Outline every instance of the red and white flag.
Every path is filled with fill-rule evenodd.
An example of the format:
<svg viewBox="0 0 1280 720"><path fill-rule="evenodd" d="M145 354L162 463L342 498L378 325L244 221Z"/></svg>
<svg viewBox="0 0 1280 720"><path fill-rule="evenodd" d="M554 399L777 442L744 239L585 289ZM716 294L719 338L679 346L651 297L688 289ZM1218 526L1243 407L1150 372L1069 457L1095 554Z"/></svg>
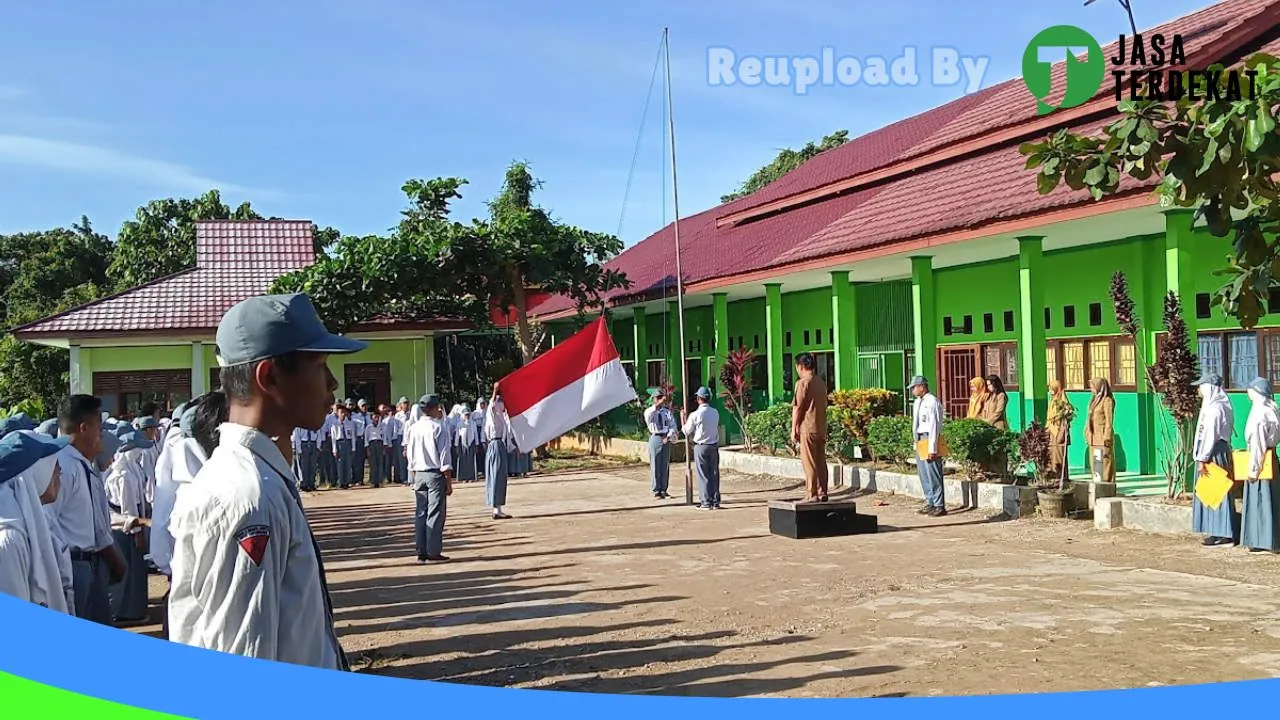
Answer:
<svg viewBox="0 0 1280 720"><path fill-rule="evenodd" d="M513 439L521 452L527 452L613 409L636 399L637 395L621 362L619 354L607 330L605 320L601 317L579 332L499 381L499 392L511 422Z"/></svg>

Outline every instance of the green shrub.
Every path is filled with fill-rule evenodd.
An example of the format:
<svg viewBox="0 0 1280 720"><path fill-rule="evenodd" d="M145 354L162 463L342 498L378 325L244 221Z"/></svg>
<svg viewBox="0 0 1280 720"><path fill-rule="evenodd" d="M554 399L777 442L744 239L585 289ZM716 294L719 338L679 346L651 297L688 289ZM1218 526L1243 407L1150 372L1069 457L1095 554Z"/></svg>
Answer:
<svg viewBox="0 0 1280 720"><path fill-rule="evenodd" d="M835 418L851 435L856 441L866 443L869 424L876 418L894 416L901 412L901 399L897 393L885 389L873 388L836 391L829 396L830 407L836 408Z"/></svg>
<svg viewBox="0 0 1280 720"><path fill-rule="evenodd" d="M854 449L859 443L847 426L840 421L841 409L829 405L827 410L828 424L828 437L825 450L828 459L837 459L842 462L846 463L854 461Z"/></svg>
<svg viewBox="0 0 1280 720"><path fill-rule="evenodd" d="M949 459L957 463L972 480L981 480L1005 476L1007 472L1007 433L983 421L974 419L959 419L944 422L943 433L949 452Z"/></svg>
<svg viewBox="0 0 1280 720"><path fill-rule="evenodd" d="M754 443L773 454L783 450L791 450L791 418L792 408L790 404L779 403L765 410L754 412L746 416L747 432Z"/></svg>
<svg viewBox="0 0 1280 720"><path fill-rule="evenodd" d="M876 460L886 462L901 463L915 456L912 418L901 416L877 417L869 422L867 434L867 444Z"/></svg>

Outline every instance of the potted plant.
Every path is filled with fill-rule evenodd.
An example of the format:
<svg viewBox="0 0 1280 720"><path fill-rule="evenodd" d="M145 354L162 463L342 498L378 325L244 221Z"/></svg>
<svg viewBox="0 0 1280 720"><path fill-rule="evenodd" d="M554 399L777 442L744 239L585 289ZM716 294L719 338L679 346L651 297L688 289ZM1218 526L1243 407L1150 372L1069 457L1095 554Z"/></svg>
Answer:
<svg viewBox="0 0 1280 720"><path fill-rule="evenodd" d="M1019 436L1019 452L1023 460L1030 464L1033 474L1032 486L1037 490L1039 508L1042 515L1051 518L1065 518L1068 510L1068 500L1072 495L1072 484L1064 474L1056 478L1048 477L1047 473L1051 466L1051 438L1046 428L1037 421L1033 421Z"/></svg>

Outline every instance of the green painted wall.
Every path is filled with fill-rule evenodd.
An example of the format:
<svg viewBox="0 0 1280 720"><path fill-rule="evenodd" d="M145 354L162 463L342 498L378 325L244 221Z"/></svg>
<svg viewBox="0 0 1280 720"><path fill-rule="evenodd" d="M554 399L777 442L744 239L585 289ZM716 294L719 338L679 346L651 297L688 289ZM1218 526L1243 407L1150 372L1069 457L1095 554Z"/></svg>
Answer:
<svg viewBox="0 0 1280 720"><path fill-rule="evenodd" d="M860 354L909 351L914 349L911 282L907 281L892 281L883 283L860 284L855 287L856 301L858 312L858 349Z"/></svg>
<svg viewBox="0 0 1280 720"><path fill-rule="evenodd" d="M1016 258L992 262L935 270L935 289L938 314L934 324L939 345L1013 341L1017 339L1017 327L1019 298L1018 281L1018 266ZM972 334L960 334L959 329L963 325L965 316L971 317ZM953 334L947 335L944 331L944 319L947 315L952 318ZM1004 315L1007 311L1013 313L1012 329L1005 330ZM992 332L986 332L984 326L984 314L992 314Z"/></svg>
<svg viewBox="0 0 1280 720"><path fill-rule="evenodd" d="M803 352L824 352L833 350L831 292L830 287L783 294L782 318L784 338L783 342L784 352L793 355Z"/></svg>
<svg viewBox="0 0 1280 720"><path fill-rule="evenodd" d="M174 369L191 369L192 351L190 344L169 346L114 347L81 348L80 353L82 376L91 383L93 372L109 372Z"/></svg>
<svg viewBox="0 0 1280 720"><path fill-rule="evenodd" d="M344 366L348 364L369 363L389 363L391 376L391 401L397 400L402 395L414 400L435 389L427 382L427 368L434 368L434 364L428 364L428 359L434 355L434 344L432 340L383 340L371 342L366 350L350 355L330 355L328 363L339 384L338 397L347 397L344 376ZM474 403L474 398L456 400ZM431 375L434 379L434 370Z"/></svg>

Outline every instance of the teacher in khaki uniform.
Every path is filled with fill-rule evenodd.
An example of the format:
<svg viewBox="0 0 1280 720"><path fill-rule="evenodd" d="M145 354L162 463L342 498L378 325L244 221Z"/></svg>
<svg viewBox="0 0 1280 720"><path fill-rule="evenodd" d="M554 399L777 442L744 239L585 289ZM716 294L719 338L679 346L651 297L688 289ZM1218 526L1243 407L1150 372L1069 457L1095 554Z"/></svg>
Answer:
<svg viewBox="0 0 1280 720"><path fill-rule="evenodd" d="M801 353L796 360L796 370L799 378L795 386L792 421L792 441L798 446L806 481L807 496L803 502L826 502L828 498L828 471L825 454L825 444L827 440L827 389L824 382L815 372L815 357L809 353Z"/></svg>
<svg viewBox="0 0 1280 720"><path fill-rule="evenodd" d="M304 512L291 468L291 433L294 428L317 430L322 426L337 383L327 364L328 355L358 352L367 344L328 332L306 294L252 297L230 308L215 333L222 387L228 402L228 421L219 426L219 444L191 483L178 496L170 522L174 543L169 619L171 641L217 651L326 669L350 669L333 627L333 616L321 555Z"/></svg>

